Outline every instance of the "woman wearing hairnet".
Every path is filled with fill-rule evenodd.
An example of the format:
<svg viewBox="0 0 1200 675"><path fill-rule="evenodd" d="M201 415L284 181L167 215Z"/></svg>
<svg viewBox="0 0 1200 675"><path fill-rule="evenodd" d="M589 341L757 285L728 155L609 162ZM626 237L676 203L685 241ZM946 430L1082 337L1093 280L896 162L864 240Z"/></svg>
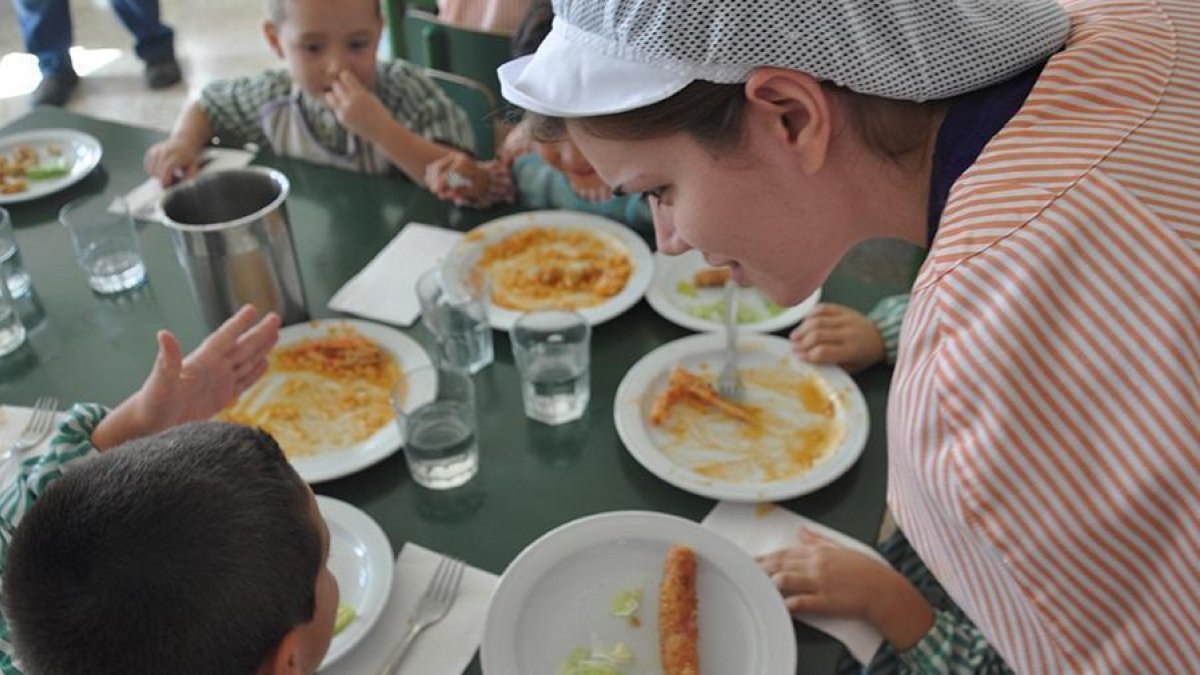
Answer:
<svg viewBox="0 0 1200 675"><path fill-rule="evenodd" d="M555 0L556 24L538 53L500 68L505 98L539 116L543 133L567 133L616 191L649 193L660 249L675 254L694 248L784 304L806 298L852 245L871 238L900 238L931 247L905 318L889 407L889 506L911 548L900 574L814 537L761 560L793 610L858 617L876 624L888 641L875 660L922 672L1163 673L1194 670L1200 649L1200 128L1200 12L1194 0L682 0Z"/></svg>

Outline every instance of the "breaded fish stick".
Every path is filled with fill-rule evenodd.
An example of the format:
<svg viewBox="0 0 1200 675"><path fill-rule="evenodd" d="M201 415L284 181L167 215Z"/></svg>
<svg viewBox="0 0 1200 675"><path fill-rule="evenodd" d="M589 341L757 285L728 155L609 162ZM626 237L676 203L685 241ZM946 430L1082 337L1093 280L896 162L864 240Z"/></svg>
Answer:
<svg viewBox="0 0 1200 675"><path fill-rule="evenodd" d="M668 552L665 560L663 577L660 589L659 606L660 653L663 675L699 675L698 638L698 605L696 589L696 564L694 552L686 546L674 546Z"/></svg>

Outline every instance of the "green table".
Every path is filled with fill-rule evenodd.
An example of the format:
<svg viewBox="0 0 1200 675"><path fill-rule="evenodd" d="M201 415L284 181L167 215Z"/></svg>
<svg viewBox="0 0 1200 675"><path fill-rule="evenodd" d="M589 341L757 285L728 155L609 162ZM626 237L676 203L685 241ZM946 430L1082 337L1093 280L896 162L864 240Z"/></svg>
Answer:
<svg viewBox="0 0 1200 675"><path fill-rule="evenodd" d="M689 333L661 318L644 303L594 331L591 405L583 420L554 429L526 419L521 410L517 375L506 334L496 333L496 362L477 376L481 470L470 486L448 494L422 490L410 480L400 454L355 475L316 486L318 492L356 504L378 520L397 551L406 539L461 558L497 574L529 543L552 528L578 517L605 511L634 509L667 512L699 521L715 503L673 488L647 472L622 448L612 421L613 395L623 375L645 352ZM70 199L99 191L124 192L143 181L142 154L162 133L87 118L56 109L40 109L6 127L3 132L63 126L93 134L105 147L100 168L75 186L55 195L10 207L26 268L31 273L39 307L25 307L30 319L45 314L31 330L28 346L0 362L0 402L29 405L41 394L54 394L64 403L84 400L113 405L139 385L153 362L156 330L170 328L189 350L207 333L175 259L168 231L156 224L141 225L141 239L150 281L143 289L113 299L92 295L74 262L66 232L56 221L57 210ZM334 315L325 307L331 295L411 220L464 230L505 212L465 212L439 202L424 191L399 180L369 177L274 157L261 157L259 162L282 170L293 183L288 208L309 305L314 318ZM883 512L886 471L884 420L890 370L878 367L856 378L869 404L872 426L866 449L856 467L820 492L786 503L787 507L868 543L874 539ZM869 278L880 266L868 260L867 264L841 265L825 287L825 299L866 310L881 296L906 290L902 279L882 280ZM838 644L815 631L798 626L800 665L804 673L831 672ZM479 673L478 659L467 672Z"/></svg>

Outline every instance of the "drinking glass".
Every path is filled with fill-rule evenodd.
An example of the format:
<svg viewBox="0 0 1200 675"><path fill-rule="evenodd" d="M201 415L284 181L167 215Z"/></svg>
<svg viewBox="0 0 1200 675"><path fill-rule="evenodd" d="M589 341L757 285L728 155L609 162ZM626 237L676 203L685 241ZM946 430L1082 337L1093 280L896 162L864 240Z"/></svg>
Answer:
<svg viewBox="0 0 1200 675"><path fill-rule="evenodd" d="M472 375L493 362L494 356L492 331L487 317L487 304L491 293L486 275L476 273L473 268L464 271L455 266L438 266L424 273L417 281L417 291L424 323L436 340L436 352L439 361L467 369Z"/></svg>
<svg viewBox="0 0 1200 675"><path fill-rule="evenodd" d="M18 309L11 294L7 283L0 283L0 356L5 356L17 350L26 341L26 331L19 315Z"/></svg>
<svg viewBox="0 0 1200 675"><path fill-rule="evenodd" d="M146 281L146 273L133 220L124 199L103 195L94 195L76 200L63 207L58 219L69 230L79 264L86 276L89 285L96 293L109 294L122 292L139 286ZM110 204L116 212L109 212Z"/></svg>
<svg viewBox="0 0 1200 675"><path fill-rule="evenodd" d="M474 388L469 374L466 370L447 364L437 364L410 369L393 390L391 400L400 430L406 460L413 479L426 488L441 490L458 487L470 481L478 471L478 447L477 443Z"/></svg>
<svg viewBox="0 0 1200 675"><path fill-rule="evenodd" d="M577 312L552 310L527 313L518 318L511 331L513 353L520 375L525 414L530 418L552 426L580 419L586 409L590 395L590 326L585 318Z"/></svg>
<svg viewBox="0 0 1200 675"><path fill-rule="evenodd" d="M0 208L0 276L6 282L12 298L22 298L30 292L31 280L28 272L24 269L19 248L17 244L9 213L4 208Z"/></svg>

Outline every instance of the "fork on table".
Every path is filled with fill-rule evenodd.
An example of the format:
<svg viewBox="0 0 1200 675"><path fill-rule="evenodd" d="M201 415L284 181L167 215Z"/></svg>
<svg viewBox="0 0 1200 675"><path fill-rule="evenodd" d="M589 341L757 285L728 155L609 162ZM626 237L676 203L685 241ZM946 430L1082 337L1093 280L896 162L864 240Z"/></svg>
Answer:
<svg viewBox="0 0 1200 675"><path fill-rule="evenodd" d="M432 625L442 620L456 600L466 565L462 561L444 555L433 576L408 621L408 628L401 642L390 655L379 675L392 675L398 668L409 648L419 634Z"/></svg>
<svg viewBox="0 0 1200 675"><path fill-rule="evenodd" d="M724 363L717 379L717 391L721 398L733 401L740 401L743 394L743 387L739 377L736 364L737 348L737 283L732 279L728 279L725 286L725 327L726 341L724 355Z"/></svg>
<svg viewBox="0 0 1200 675"><path fill-rule="evenodd" d="M54 427L56 421L58 402L54 396L43 396L37 399L31 417L18 437L0 456L0 462L5 461L36 446L41 443Z"/></svg>

